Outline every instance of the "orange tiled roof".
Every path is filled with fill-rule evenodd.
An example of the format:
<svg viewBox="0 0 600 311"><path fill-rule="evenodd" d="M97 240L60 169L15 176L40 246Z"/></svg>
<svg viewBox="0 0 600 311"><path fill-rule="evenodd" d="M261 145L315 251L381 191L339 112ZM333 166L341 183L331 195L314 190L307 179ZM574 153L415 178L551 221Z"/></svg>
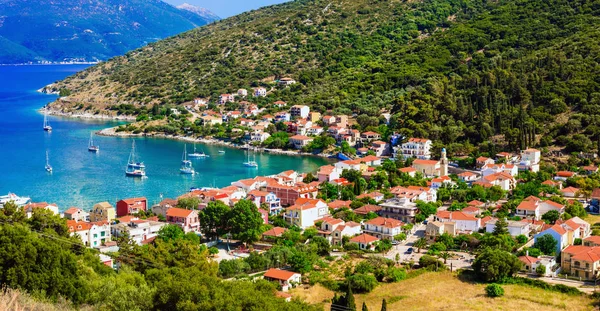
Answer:
<svg viewBox="0 0 600 311"><path fill-rule="evenodd" d="M175 208L169 208L166 213L167 216L176 217L188 217L191 213L192 215L193 210L189 210L180 208L173 207Z"/></svg>
<svg viewBox="0 0 600 311"><path fill-rule="evenodd" d="M295 272L292 272L278 269L270 268L264 275L264 277L272 279L283 280L287 281L288 280L294 276Z"/></svg>
<svg viewBox="0 0 600 311"><path fill-rule="evenodd" d="M348 240L351 242L365 244L373 243L374 242L379 241L379 239L373 236L364 233L360 235L352 238L352 239Z"/></svg>

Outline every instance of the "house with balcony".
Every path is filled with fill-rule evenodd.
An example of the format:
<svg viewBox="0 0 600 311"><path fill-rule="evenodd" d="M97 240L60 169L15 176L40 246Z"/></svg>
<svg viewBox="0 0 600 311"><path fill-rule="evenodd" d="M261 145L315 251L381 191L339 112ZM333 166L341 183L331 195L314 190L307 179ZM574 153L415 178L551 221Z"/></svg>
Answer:
<svg viewBox="0 0 600 311"><path fill-rule="evenodd" d="M253 202L257 207L261 207L264 204L266 208L270 215L276 215L280 213L283 209L281 205L281 200L277 197L275 193L257 190L253 190L248 193L247 199Z"/></svg>
<svg viewBox="0 0 600 311"><path fill-rule="evenodd" d="M70 207L70 208L64 211L63 213L63 217L68 220L73 220L82 222L85 221L89 221L89 213L84 211L81 209L74 207Z"/></svg>
<svg viewBox="0 0 600 311"><path fill-rule="evenodd" d="M526 222L507 220L507 229L510 235L514 237L521 235L529 236L531 229L530 223ZM492 219L485 224L486 232L490 233L494 232L498 219Z"/></svg>
<svg viewBox="0 0 600 311"><path fill-rule="evenodd" d="M69 232L71 236L78 236L86 247L98 247L107 242L111 240L111 235L110 224L107 222L91 222L72 220L67 220L67 227Z"/></svg>
<svg viewBox="0 0 600 311"><path fill-rule="evenodd" d="M435 221L444 222L455 222L455 230L458 232L478 232L481 227L481 220L473 215L457 211L452 212L448 211L438 211L434 218Z"/></svg>
<svg viewBox="0 0 600 311"><path fill-rule="evenodd" d="M376 237L380 239L387 239L393 241L395 236L402 233L402 227L404 224L403 222L396 219L383 217L378 217L365 222L364 221L363 228L363 232L372 236Z"/></svg>
<svg viewBox="0 0 600 311"><path fill-rule="evenodd" d="M530 196L522 201L517 207L515 215L522 217L530 217L536 220L540 220L542 216L549 211L553 210L557 211L561 214L563 214L565 209L564 205L548 200L544 201L534 196Z"/></svg>
<svg viewBox="0 0 600 311"><path fill-rule="evenodd" d="M262 87L257 87L259 88L255 88L254 91L253 95L256 97L266 97L267 95L267 91L266 89Z"/></svg>
<svg viewBox="0 0 600 311"><path fill-rule="evenodd" d="M413 223L418 210L416 204L409 199L402 197L395 197L387 200L379 205L382 209L379 214L385 217L392 218L407 223Z"/></svg>
<svg viewBox="0 0 600 311"><path fill-rule="evenodd" d="M197 210L190 210L179 208L174 207L167 210L166 215L166 221L170 224L177 225L181 227L185 233L192 232L200 233L200 225L199 218Z"/></svg>
<svg viewBox="0 0 600 311"><path fill-rule="evenodd" d="M540 164L541 157L541 153L538 149L529 148L520 152L520 160L517 165L518 166L518 170L525 171L538 172Z"/></svg>
<svg viewBox="0 0 600 311"><path fill-rule="evenodd" d="M117 202L116 207L116 213L117 217L120 217L131 214L135 214L139 212L147 210L147 199L144 197L137 198L130 198L121 200Z"/></svg>
<svg viewBox="0 0 600 311"><path fill-rule="evenodd" d="M289 138L289 142L297 149L301 149L306 146L310 144L314 139L313 138L302 135L295 135Z"/></svg>
<svg viewBox="0 0 600 311"><path fill-rule="evenodd" d="M134 218L127 222L121 222L117 224L111 225L111 233L113 237L117 238L123 236L128 236L139 245L142 245L142 242L153 238L157 236L160 229L168 224L166 223L157 221Z"/></svg>
<svg viewBox="0 0 600 311"><path fill-rule="evenodd" d="M396 148L396 158L411 158L409 157L425 160L431 159L431 151L432 141L428 139L418 138L410 138L409 140L401 145L400 148Z"/></svg>
<svg viewBox="0 0 600 311"><path fill-rule="evenodd" d="M90 221L95 222L101 221L112 222L116 217L116 211L114 207L107 202L101 202L96 204L95 204L90 212L89 217L90 217Z"/></svg>
<svg viewBox="0 0 600 311"><path fill-rule="evenodd" d="M319 199L310 199L300 198L296 200L295 204L285 209L283 216L284 220L288 221L291 225L295 225L303 229L309 228L314 225L316 221L325 217L330 216L328 207L326 203Z"/></svg>
<svg viewBox="0 0 600 311"><path fill-rule="evenodd" d="M564 249L561 253L561 263L562 273L566 273L570 276L581 278L583 280L595 280L599 274L600 266L600 247L593 246L571 245Z"/></svg>
<svg viewBox="0 0 600 311"><path fill-rule="evenodd" d="M219 100L218 103L222 105L230 102L234 102L235 100L235 95L231 94L222 94L219 96Z"/></svg>
<svg viewBox="0 0 600 311"><path fill-rule="evenodd" d="M308 117L310 112L310 108L308 106L304 105L295 105L290 108L290 114L292 118L299 118L304 119Z"/></svg>
<svg viewBox="0 0 600 311"><path fill-rule="evenodd" d="M495 164L495 162L493 159L481 156L481 157L476 158L476 162L475 164L477 168L481 168L489 164Z"/></svg>

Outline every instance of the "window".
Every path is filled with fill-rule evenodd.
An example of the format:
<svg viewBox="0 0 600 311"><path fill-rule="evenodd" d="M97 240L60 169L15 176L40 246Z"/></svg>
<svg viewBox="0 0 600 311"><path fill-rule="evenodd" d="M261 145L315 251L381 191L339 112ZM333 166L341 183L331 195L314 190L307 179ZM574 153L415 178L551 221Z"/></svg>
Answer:
<svg viewBox="0 0 600 311"><path fill-rule="evenodd" d="M96 238L97 238L97 234L94 234L93 237Z"/></svg>
<svg viewBox="0 0 600 311"><path fill-rule="evenodd" d="M104 237L105 236L105 232L103 230L101 233L101 237Z"/></svg>

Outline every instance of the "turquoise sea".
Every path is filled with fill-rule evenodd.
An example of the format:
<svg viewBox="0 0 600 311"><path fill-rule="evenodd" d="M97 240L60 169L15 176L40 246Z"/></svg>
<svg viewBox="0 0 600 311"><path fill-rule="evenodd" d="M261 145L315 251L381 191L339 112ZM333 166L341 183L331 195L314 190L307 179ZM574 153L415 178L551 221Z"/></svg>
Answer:
<svg viewBox="0 0 600 311"><path fill-rule="evenodd" d="M140 159L146 163L148 179L127 178L124 173L132 142L132 138L95 137L95 141L100 147L100 152L96 154L88 152L87 147L90 132L119 124L115 122L77 120L58 117L48 117L54 131L47 133L42 130L43 116L36 111L57 97L41 94L35 90L85 68L85 65L50 65L45 66L0 66L0 195L12 192L22 196L30 196L35 202L44 201L57 204L62 211L72 206L88 209L97 202L108 201L114 204L118 200L128 197L146 196L151 203L159 201L161 197L175 197L186 192L192 187L218 186L223 187L238 179L271 174L291 169L303 172L314 171L321 165L327 164L327 160L321 158L263 154L256 154L259 169L244 168L242 164L246 158L243 150L197 144L197 148L209 154L210 158L193 160L197 175L189 176L180 174L179 167L185 142L152 138L136 138L136 149ZM48 151L50 163L54 169L53 173L48 173L44 170L46 151ZM225 154L219 154L218 150L226 150ZM188 142L188 152L193 148Z"/></svg>

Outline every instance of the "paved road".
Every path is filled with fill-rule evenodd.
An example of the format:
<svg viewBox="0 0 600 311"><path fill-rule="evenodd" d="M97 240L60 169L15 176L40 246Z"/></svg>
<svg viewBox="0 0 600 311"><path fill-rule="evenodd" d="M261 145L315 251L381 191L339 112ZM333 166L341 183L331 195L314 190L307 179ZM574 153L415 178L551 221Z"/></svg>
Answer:
<svg viewBox="0 0 600 311"><path fill-rule="evenodd" d="M534 275L521 273L520 272L519 276L543 281L550 284L560 284L576 288L585 293L590 294L594 293L594 282L588 282L565 279L546 277L539 277ZM600 287L597 288L600 290Z"/></svg>

